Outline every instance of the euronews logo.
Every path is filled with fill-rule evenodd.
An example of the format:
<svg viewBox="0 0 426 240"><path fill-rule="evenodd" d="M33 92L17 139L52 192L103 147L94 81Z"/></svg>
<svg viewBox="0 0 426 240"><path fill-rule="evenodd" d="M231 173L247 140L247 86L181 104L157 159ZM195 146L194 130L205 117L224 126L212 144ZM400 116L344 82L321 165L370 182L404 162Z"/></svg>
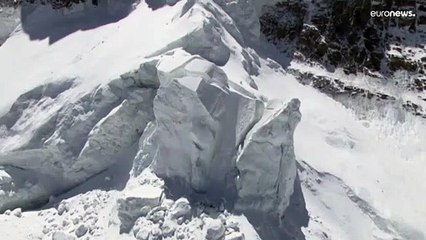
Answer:
<svg viewBox="0 0 426 240"><path fill-rule="evenodd" d="M415 11L413 10L389 10L391 11L375 10L377 11L372 11L370 12L370 16L374 18L384 18L382 17L389 18L412 18L416 17Z"/></svg>

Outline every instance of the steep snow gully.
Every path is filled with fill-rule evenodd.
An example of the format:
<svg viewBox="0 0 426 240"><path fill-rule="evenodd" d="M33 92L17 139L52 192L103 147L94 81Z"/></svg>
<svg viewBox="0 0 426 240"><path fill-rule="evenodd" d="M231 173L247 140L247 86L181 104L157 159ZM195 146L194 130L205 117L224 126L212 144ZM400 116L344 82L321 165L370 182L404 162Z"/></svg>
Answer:
<svg viewBox="0 0 426 240"><path fill-rule="evenodd" d="M378 195L378 187L368 184L379 180L386 184L394 175L381 170L378 159L393 155L385 149L393 142L370 138L371 132L380 130L361 121L350 110L309 86L302 85L267 55L276 48L262 41L260 33L259 15L263 2L242 0L182 0L157 3L150 1L134 2L131 7L112 3L106 15L99 16L98 26L85 22L99 10L69 11L53 10L48 6L33 7L23 24L15 29L0 48L0 213L0 234L8 239L145 239L271 240L280 239L424 239L423 230L416 227L412 222L425 223L424 209L417 200L403 210L387 213L397 202L405 200L401 194ZM371 166L359 182L355 176L367 166ZM425 155L420 150L411 158L417 160ZM391 203L382 205L387 196L395 198ZM28 230L9 230L24 225ZM422 122L416 122L419 129L425 129ZM377 144L374 155L370 144ZM400 220L409 215L413 220ZM355 175L345 174L353 169Z"/></svg>

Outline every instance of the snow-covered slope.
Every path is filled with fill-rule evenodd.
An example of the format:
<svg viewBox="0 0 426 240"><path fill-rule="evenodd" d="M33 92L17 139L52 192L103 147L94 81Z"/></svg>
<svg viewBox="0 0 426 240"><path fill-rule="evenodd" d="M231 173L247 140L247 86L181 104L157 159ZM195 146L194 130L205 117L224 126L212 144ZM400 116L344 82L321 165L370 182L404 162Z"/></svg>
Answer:
<svg viewBox="0 0 426 240"><path fill-rule="evenodd" d="M0 45L2 45L9 36L19 24L20 20L20 11L12 6L7 5L3 6L4 5L0 3Z"/></svg>
<svg viewBox="0 0 426 240"><path fill-rule="evenodd" d="M65 16L47 6L40 6L28 16L27 25L19 27L0 48L0 211L7 210L0 217L0 233L8 239L254 239L425 239L426 211L422 201L426 187L421 176L426 167L426 151L422 146L426 139L426 122L402 110L403 120L388 116L368 114L361 120L357 108L352 109L310 86L301 84L293 69L309 70L306 66L294 65L289 72L267 56L277 56L275 47L261 40L259 19L260 5L249 1L182 0L169 2L154 10L150 1L134 4L128 14L112 21L99 21L95 25L89 20L101 13L95 11ZM18 226L28 226L28 230L9 231ZM314 73L320 76L321 68L312 67ZM21 213L19 209L13 208L24 208L32 211Z"/></svg>

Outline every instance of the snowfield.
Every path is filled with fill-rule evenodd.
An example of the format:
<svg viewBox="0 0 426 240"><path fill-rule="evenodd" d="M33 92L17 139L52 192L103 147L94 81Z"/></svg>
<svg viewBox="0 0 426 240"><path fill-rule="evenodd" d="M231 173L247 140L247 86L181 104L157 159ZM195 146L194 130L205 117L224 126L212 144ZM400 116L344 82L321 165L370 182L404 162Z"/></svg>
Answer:
<svg viewBox="0 0 426 240"><path fill-rule="evenodd" d="M39 6L28 16L26 25L19 25L0 48L0 187L0 235L5 239L46 239L61 240L84 239L134 239L255 240L259 239L416 240L426 239L426 208L423 201L426 191L423 174L426 169L426 121L392 107L377 115L373 110L360 117L357 110L352 109L310 86L300 84L290 71L286 71L272 58L277 55L276 50L261 38L258 16L265 1L225 0L182 0L170 1L155 10L145 1L132 5L127 16L94 26L84 26L92 15L66 16L45 6ZM322 69L297 63L291 67L319 75L324 74ZM356 81L357 76L350 76L345 81ZM94 15L105 19L110 15Z"/></svg>

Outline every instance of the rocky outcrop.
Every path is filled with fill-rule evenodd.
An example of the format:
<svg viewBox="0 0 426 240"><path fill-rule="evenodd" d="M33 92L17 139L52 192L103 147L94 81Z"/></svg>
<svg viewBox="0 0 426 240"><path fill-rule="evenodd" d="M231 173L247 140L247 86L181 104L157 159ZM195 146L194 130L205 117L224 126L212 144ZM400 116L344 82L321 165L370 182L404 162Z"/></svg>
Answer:
<svg viewBox="0 0 426 240"><path fill-rule="evenodd" d="M13 1L0 1L0 46L4 43L9 36L15 29L19 24L20 22L20 9L16 7Z"/></svg>
<svg viewBox="0 0 426 240"><path fill-rule="evenodd" d="M44 5L49 4L55 9L65 8L66 7L70 7L74 4L78 4L89 0L2 0L3 4L12 5L16 7L25 4L29 3L30 4L40 4Z"/></svg>
<svg viewBox="0 0 426 240"><path fill-rule="evenodd" d="M289 60L280 63L287 65L292 61L292 66L288 66L288 72L295 76L302 84L309 85L332 97L346 106L353 109L362 118L369 116L380 117L389 116L397 121L403 121L411 115L425 118L423 89L425 76L425 65L422 59L425 58L426 26L422 20L426 14L424 2L412 0L408 1L380 1L347 0L343 1L281 1L273 5L268 5L264 7L260 18L261 30L265 37L277 47ZM411 11L416 17L371 17L372 11L382 11L382 10L405 11ZM357 81L343 81L341 69L344 75L354 74ZM321 73L316 72L300 66L308 66L321 69ZM407 98L406 95L415 95L415 98Z"/></svg>
<svg viewBox="0 0 426 240"><path fill-rule="evenodd" d="M389 94L351 85L335 78L324 76L320 76L307 72L303 72L293 69L288 69L298 80L302 84L311 86L326 94L340 102L347 107L355 110L356 113L362 117L366 117L369 112L374 112L379 117L385 117L390 109L397 109L404 110L414 116L422 117L426 119L426 112L424 108L417 103L407 100L405 101ZM424 87L422 78L416 78L412 81L405 81L408 79L403 79L403 81L394 80L396 86L398 86L402 89L409 89L409 91L419 92L420 94Z"/></svg>
<svg viewBox="0 0 426 240"><path fill-rule="evenodd" d="M399 57L393 56L387 52L395 45L418 47L422 48L426 38L425 23L421 20L424 18L425 6L423 2L414 0L402 2L398 1L377 1L350 0L346 1L317 1L313 3L306 1L282 1L273 6L268 6L264 8L263 14L260 18L261 30L268 40L275 44L292 58L295 51L299 52L303 59L318 62L330 70L340 66L348 73L356 73L366 68L372 71L379 71L383 73L388 73L388 71L405 70L412 72L424 72L424 68L420 63L418 59L409 54ZM372 18L369 13L374 10L411 10L417 17L385 18Z"/></svg>

